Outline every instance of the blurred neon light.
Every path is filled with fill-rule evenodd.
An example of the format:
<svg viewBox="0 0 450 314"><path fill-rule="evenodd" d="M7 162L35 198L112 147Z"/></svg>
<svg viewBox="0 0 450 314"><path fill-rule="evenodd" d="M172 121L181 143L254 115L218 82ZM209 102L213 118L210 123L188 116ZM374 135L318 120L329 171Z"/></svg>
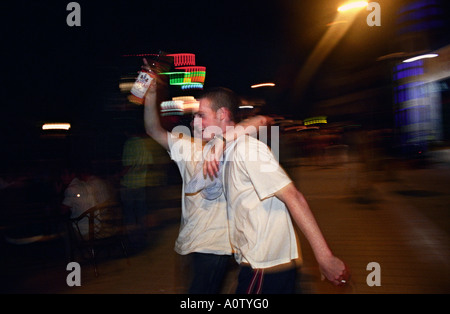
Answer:
<svg viewBox="0 0 450 314"><path fill-rule="evenodd" d="M161 112L168 112L179 111L183 112L183 101L181 100L171 100L169 101L165 101L161 103Z"/></svg>
<svg viewBox="0 0 450 314"><path fill-rule="evenodd" d="M327 122L327 117L325 116L316 116L318 117L313 117L305 119L304 120L304 124L305 126L315 124L322 123L326 124Z"/></svg>
<svg viewBox="0 0 450 314"><path fill-rule="evenodd" d="M199 102L192 96L182 96L178 97L173 97L172 100L166 101L161 102L161 112L164 116L177 115L182 115L190 111L197 111L199 106Z"/></svg>
<svg viewBox="0 0 450 314"><path fill-rule="evenodd" d="M71 126L70 123L46 123L42 125L42 130L66 130L70 129Z"/></svg>
<svg viewBox="0 0 450 314"><path fill-rule="evenodd" d="M177 101L180 100L184 102L188 102L195 101L195 97L191 96L179 96L177 97L173 97L172 99L173 101Z"/></svg>
<svg viewBox="0 0 450 314"><path fill-rule="evenodd" d="M164 75L169 75L169 84L172 85L182 85L187 83L191 83L191 80L189 72L164 72L159 74Z"/></svg>
<svg viewBox="0 0 450 314"><path fill-rule="evenodd" d="M124 57L149 57L147 56L155 57L159 55L157 54L147 54L144 53L140 54L126 54L121 56Z"/></svg>
<svg viewBox="0 0 450 314"><path fill-rule="evenodd" d="M201 83L186 83L182 85L181 84L181 89L184 90L199 89L203 89L203 84Z"/></svg>
<svg viewBox="0 0 450 314"><path fill-rule="evenodd" d="M407 63L415 61L422 59L429 58L433 58L438 56L438 54L423 54L425 55L421 55L411 58L407 59L402 62Z"/></svg>
<svg viewBox="0 0 450 314"><path fill-rule="evenodd" d="M159 74L165 75L169 75L169 81L170 85L176 85L195 84L197 83L203 85L205 78L206 72L204 67L187 67L183 70L187 70L184 72L164 72ZM193 71L191 72L189 68L192 68ZM184 68L179 68L182 69Z"/></svg>
<svg viewBox="0 0 450 314"><path fill-rule="evenodd" d="M160 74L169 76L169 84L172 85L179 86L183 90L199 89L203 89L203 85L205 81L206 71L206 66L195 66L195 54L189 53L177 53L166 55L173 58L173 63L175 67L174 71L158 73Z"/></svg>
<svg viewBox="0 0 450 314"><path fill-rule="evenodd" d="M191 80L188 82L197 83L204 83L205 79L206 71L206 67L202 66L188 66L184 67L179 67L175 70L183 70L187 73L189 73L185 75Z"/></svg>
<svg viewBox="0 0 450 314"><path fill-rule="evenodd" d="M275 84L273 83L262 83L260 84L256 84L251 86L251 88L256 88L268 86L275 86Z"/></svg>
<svg viewBox="0 0 450 314"><path fill-rule="evenodd" d="M361 8L368 6L368 2L366 1L352 1L354 2L349 2L339 7L338 10L340 12L344 12L352 9Z"/></svg>
<svg viewBox="0 0 450 314"><path fill-rule="evenodd" d="M238 107L240 108L238 109L252 109L255 107L251 105L243 105Z"/></svg>
<svg viewBox="0 0 450 314"><path fill-rule="evenodd" d="M169 57L173 57L174 61L174 65L175 67L189 65L195 65L195 54L189 53L177 53L175 54L168 54Z"/></svg>

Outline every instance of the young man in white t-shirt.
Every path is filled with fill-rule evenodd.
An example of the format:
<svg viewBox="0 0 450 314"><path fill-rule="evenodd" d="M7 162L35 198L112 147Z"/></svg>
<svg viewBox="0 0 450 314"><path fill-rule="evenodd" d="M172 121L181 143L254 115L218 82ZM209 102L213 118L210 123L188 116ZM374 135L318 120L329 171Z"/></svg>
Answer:
<svg viewBox="0 0 450 314"><path fill-rule="evenodd" d="M192 255L194 271L189 293L207 294L220 292L220 286L232 251L229 238L226 202L223 192L215 199L204 199L200 193L185 194L186 186L195 174L196 166L202 161L203 143L210 140L214 136L203 131L209 126L213 127L217 130L225 130L228 120L224 120L223 110L216 111L211 108L205 100L200 102L200 106L194 120L194 128L199 136L195 139L183 132L182 128L169 132L161 126L157 106L157 100L156 85L153 81L145 97L144 118L147 133L168 151L171 157L178 166L183 181L182 194L182 210L179 234L175 244L175 251L181 255ZM267 124L267 118L258 116L239 124L244 127L239 130L244 134L248 130L255 130L258 126Z"/></svg>
<svg viewBox="0 0 450 314"><path fill-rule="evenodd" d="M343 262L333 255L326 242L305 199L279 164L269 147L262 142L250 136L241 136L231 143L227 143L222 174L224 193L227 201L230 237L236 261L241 265L236 293L295 293L295 260L298 256L298 247L296 237L290 215L305 236L312 248L323 275L335 285L344 285L349 278L349 274ZM226 100L218 100L219 95L212 93L204 95L205 99L220 103ZM232 112L224 108L223 113L227 119L232 120ZM213 175L212 168L205 163L205 171Z"/></svg>

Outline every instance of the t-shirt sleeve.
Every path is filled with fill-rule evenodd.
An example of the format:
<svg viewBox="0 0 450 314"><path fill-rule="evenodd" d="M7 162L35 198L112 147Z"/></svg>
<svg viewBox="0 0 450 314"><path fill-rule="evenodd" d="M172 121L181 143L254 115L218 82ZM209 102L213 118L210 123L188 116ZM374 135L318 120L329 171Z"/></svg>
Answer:
<svg viewBox="0 0 450 314"><path fill-rule="evenodd" d="M253 139L247 137L246 141L241 142L239 155L241 159L241 163L244 169L252 183L259 198L262 200L272 196L278 191L293 181L290 178L281 166L269 147L263 142Z"/></svg>
<svg viewBox="0 0 450 314"><path fill-rule="evenodd" d="M191 137L184 134L179 133L175 133L167 132L168 140L168 148L169 146L168 152L171 159L178 163L179 161L184 160L191 158Z"/></svg>

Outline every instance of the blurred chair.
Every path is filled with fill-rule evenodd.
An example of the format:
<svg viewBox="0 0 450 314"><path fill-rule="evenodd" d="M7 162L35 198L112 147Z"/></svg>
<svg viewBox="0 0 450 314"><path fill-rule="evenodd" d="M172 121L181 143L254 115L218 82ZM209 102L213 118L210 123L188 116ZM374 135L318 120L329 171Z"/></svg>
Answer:
<svg viewBox="0 0 450 314"><path fill-rule="evenodd" d="M79 216L75 218L70 218L69 229L71 244L71 258L74 259L74 249L78 250L83 258L87 255L93 264L96 277L98 276L97 262L98 254L101 250L107 249L110 255L112 249L120 246L124 255L127 259L127 263L129 263L123 223L122 208L119 202L104 202L88 209ZM89 226L87 234L83 234L80 225L81 221L87 219Z"/></svg>

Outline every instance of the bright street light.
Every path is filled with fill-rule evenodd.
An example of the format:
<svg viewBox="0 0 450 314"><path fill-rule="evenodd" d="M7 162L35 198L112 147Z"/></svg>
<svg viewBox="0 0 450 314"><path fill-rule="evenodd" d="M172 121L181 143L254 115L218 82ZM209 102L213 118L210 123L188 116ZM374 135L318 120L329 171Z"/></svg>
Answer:
<svg viewBox="0 0 450 314"><path fill-rule="evenodd" d="M273 83L259 83L261 84L256 84L251 86L251 88L256 88L269 86L272 87L276 85Z"/></svg>
<svg viewBox="0 0 450 314"><path fill-rule="evenodd" d="M347 11L352 9L361 8L368 6L368 2L366 1L351 1L349 2L348 2L338 8L338 11L341 12Z"/></svg>
<svg viewBox="0 0 450 314"><path fill-rule="evenodd" d="M42 130L69 130L71 126L70 123L46 123L42 125Z"/></svg>

